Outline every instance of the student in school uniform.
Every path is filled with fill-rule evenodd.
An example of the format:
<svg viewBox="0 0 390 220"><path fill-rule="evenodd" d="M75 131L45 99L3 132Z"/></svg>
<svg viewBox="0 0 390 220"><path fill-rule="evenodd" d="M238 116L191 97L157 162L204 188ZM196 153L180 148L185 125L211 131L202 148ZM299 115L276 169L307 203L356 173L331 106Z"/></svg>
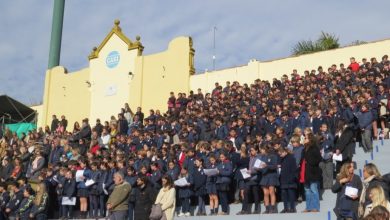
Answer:
<svg viewBox="0 0 390 220"><path fill-rule="evenodd" d="M217 189L216 185L217 177L216 175L212 176L207 176L206 185L207 194L209 194L210 208L210 214L208 215L216 215L218 212L219 201L218 198ZM213 169L217 168L217 161L215 156L214 155L210 155L209 158L209 166L207 166L207 169Z"/></svg>
<svg viewBox="0 0 390 220"><path fill-rule="evenodd" d="M150 178L150 183L151 183L153 188L158 192L161 188L161 182L162 174L159 168L159 166L157 162L152 162L151 165L151 170L152 172Z"/></svg>
<svg viewBox="0 0 390 220"><path fill-rule="evenodd" d="M61 194L60 198L62 199L62 198L66 197L70 199L76 195L76 181L75 181L73 172L70 170L65 170L65 179L63 183L63 189L61 190ZM60 219L69 219L73 218L72 211L73 213L73 206L71 205L63 205L61 202L61 209L62 213L60 213Z"/></svg>
<svg viewBox="0 0 390 220"><path fill-rule="evenodd" d="M99 208L100 210L99 217L102 217L101 218L106 216L106 203L108 194L107 187L108 176L109 174L107 168L108 170L108 166L107 163L103 162L100 165L100 173L99 177L97 181L97 187L99 203Z"/></svg>
<svg viewBox="0 0 390 220"><path fill-rule="evenodd" d="M176 165L174 160L170 160L168 163L168 169L166 173L167 175L171 177L172 181L178 180L177 179L178 177L180 172L179 167Z"/></svg>
<svg viewBox="0 0 390 220"><path fill-rule="evenodd" d="M194 194L197 196L198 200L198 210L196 215L199 216L206 216L205 203L206 196L207 194L206 185L207 177L204 172L203 165L204 162L202 158L196 158L195 160L196 168L194 171L193 177L194 181Z"/></svg>
<svg viewBox="0 0 390 220"><path fill-rule="evenodd" d="M276 201L275 188L279 186L278 165L278 156L271 146L265 146L260 148L260 152L262 156L262 161L264 162L261 166L262 177L260 183L263 190L264 196L264 203L266 210L262 213L264 214L277 213Z"/></svg>
<svg viewBox="0 0 390 220"><path fill-rule="evenodd" d="M235 183L236 188L236 192L235 196L236 200L235 203L239 203L239 200L244 201L245 195L245 190L247 187L245 183L245 179L244 179L240 170L245 168L248 169L249 165L250 158L248 156L247 149L241 149L239 155L239 157L235 163L235 167L234 178L236 185Z"/></svg>
<svg viewBox="0 0 390 220"><path fill-rule="evenodd" d="M90 176L88 180L95 182L91 185L87 186L88 190L89 197L90 213L90 217L93 218L97 218L99 214L99 198L98 185L98 181L100 178L101 173L99 169L98 171L98 165L96 162L92 162L91 165L91 172Z"/></svg>
<svg viewBox="0 0 390 220"><path fill-rule="evenodd" d="M47 214L48 202L49 196L46 190L46 186L44 183L40 183L37 187L36 191L31 210L29 215L30 219L42 220L46 220L47 218Z"/></svg>
<svg viewBox="0 0 390 220"><path fill-rule="evenodd" d="M193 194L192 186L193 184L193 178L188 172L187 168L183 166L181 170L181 172L178 178L178 179L185 178L188 183L186 186L177 186L178 190L179 197L181 201L181 211L178 216L179 217L184 217L182 216L188 217L191 215L190 212L190 201L191 197Z"/></svg>
<svg viewBox="0 0 390 220"><path fill-rule="evenodd" d="M87 216L88 202L87 198L89 197L88 187L86 185L86 180L90 179L91 175L91 173L90 169L88 169L86 160L82 158L78 160L80 168L79 170L83 171L83 175L81 177L81 181L77 183L77 197L79 198L80 204L80 217L81 219L85 219Z"/></svg>
<svg viewBox="0 0 390 220"><path fill-rule="evenodd" d="M217 188L218 196L220 200L222 212L218 213L218 215L227 215L229 211L229 204L228 197L229 187L231 180L231 179L233 172L233 167L231 162L227 157L227 153L223 152L221 152L219 156L220 162L217 166L218 172L216 184L217 184Z"/></svg>
<svg viewBox="0 0 390 220"><path fill-rule="evenodd" d="M280 186L282 193L282 197L284 208L280 213L295 213L296 211L295 205L296 197L297 181L298 181L296 173L297 169L296 162L293 154L292 154L287 150L281 147L278 151L279 156L281 157Z"/></svg>
<svg viewBox="0 0 390 220"><path fill-rule="evenodd" d="M258 148L252 145L249 149L249 155L248 159L249 159L247 168L250 175L250 177L245 180L244 181L245 186L244 191L244 199L242 205L242 210L236 215L238 215L252 214L250 205L249 203L251 197L253 201L255 206L253 214L260 214L261 210L260 201L259 182L261 178L261 174L259 170L259 169L254 166L257 160L261 160L258 154ZM242 175L240 171L241 177Z"/></svg>
<svg viewBox="0 0 390 220"><path fill-rule="evenodd" d="M135 170L134 168L130 166L130 167L127 168L127 174L125 177L125 181L129 183L132 189L129 196L128 209L128 220L133 220L134 218L134 210L136 197L135 199L135 193L137 185L137 180L138 176L136 175Z"/></svg>
<svg viewBox="0 0 390 220"><path fill-rule="evenodd" d="M31 210L34 198L34 191L31 187L27 187L24 191L23 194L23 198L21 202L20 201L20 206L16 212L16 219L23 220L28 220L30 219L29 215Z"/></svg>

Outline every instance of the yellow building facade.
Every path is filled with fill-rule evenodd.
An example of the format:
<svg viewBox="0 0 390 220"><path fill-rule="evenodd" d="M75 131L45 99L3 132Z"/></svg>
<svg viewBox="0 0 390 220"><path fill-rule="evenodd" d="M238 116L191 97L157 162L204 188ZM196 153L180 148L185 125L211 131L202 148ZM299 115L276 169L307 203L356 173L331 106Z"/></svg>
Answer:
<svg viewBox="0 0 390 220"><path fill-rule="evenodd" d="M204 93L213 91L215 82L223 85L227 81L236 81L251 84L255 79L270 80L280 77L284 74L290 75L293 69L297 69L300 74L305 70L316 69L319 65L326 69L332 65L343 63L348 66L350 57L354 57L359 61L363 58L375 57L379 60L385 54L390 54L390 39L354 46L347 47L305 55L295 56L269 61L250 60L246 65L208 72L195 74L194 63L194 54L193 43L191 37L179 37L172 40L165 51L149 55L142 55L144 48L140 41L140 36L133 41L126 37L121 30L119 21L116 20L112 29L98 47L94 48L89 56L89 67L68 74L66 68L59 66L46 71L43 105L33 107L38 113L38 127L49 125L53 114L66 116L71 127L75 121L79 122L84 118L89 118L93 123L98 117L103 121L108 120L112 115L116 116L125 103L129 103L134 112L139 105L145 113L152 109L158 109L165 113L167 109L167 100L171 91L176 93L194 91L201 88Z"/></svg>
<svg viewBox="0 0 390 220"><path fill-rule="evenodd" d="M89 67L69 74L65 68L60 66L47 70L46 74L43 105L32 107L38 111L38 126L50 125L53 114L58 116L65 115L71 127L75 121L80 122L84 117L94 121L99 117L102 121L107 120L114 114L115 118L125 103L129 103L134 112L138 105L146 111L150 109L165 109L167 100L165 98L169 92L189 91L190 75L194 74L192 39L188 37L178 37L170 42L167 50L160 53L145 56L141 54L144 48L140 41L140 37L136 36L136 41L132 41L124 35L119 25L120 21L116 20L113 28L99 46L94 48L89 56Z"/></svg>

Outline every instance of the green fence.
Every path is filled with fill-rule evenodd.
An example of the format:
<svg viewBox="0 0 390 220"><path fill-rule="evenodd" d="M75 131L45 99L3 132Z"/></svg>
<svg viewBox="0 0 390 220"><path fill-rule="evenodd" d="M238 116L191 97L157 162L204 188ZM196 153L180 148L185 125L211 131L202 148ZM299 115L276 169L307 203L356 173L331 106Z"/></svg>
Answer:
<svg viewBox="0 0 390 220"><path fill-rule="evenodd" d="M5 127L10 129L12 132L16 132L18 136L19 138L23 132L26 134L27 134L27 132L37 128L36 124L30 123L18 123L14 124L6 124Z"/></svg>

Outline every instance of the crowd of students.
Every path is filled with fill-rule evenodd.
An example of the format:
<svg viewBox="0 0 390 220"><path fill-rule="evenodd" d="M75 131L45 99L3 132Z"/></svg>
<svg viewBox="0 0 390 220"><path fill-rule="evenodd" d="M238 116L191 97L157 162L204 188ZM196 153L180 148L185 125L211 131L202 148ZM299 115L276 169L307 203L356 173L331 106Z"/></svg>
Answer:
<svg viewBox="0 0 390 220"><path fill-rule="evenodd" d="M103 123L98 119L92 128L87 118L70 128L64 115L60 121L54 114L51 126L24 134L20 137L6 129L0 143L0 157L2 161L0 169L0 219L43 219L55 217L65 219L74 217L73 210L79 210L79 218L99 218L112 214L113 208L109 198L117 186L114 176L115 172L131 186L125 202L127 219L148 219L154 203L167 203L163 210L165 219L173 219L176 208L179 217L191 215L191 205L198 205L196 216L230 214L229 204L242 202L242 209L238 214L251 214L294 213L296 202L306 201L306 212L320 212L320 191L330 189L338 195L335 212L340 219L352 219L386 212L378 210L383 206L389 210L387 176L383 177L372 163L364 167L363 182L354 174L353 159L356 141L367 152L373 151L372 140L388 138L388 126L390 74L389 58L385 55L379 63L374 57L368 62L364 59L360 65L352 58L348 67L333 65L325 71L322 67L299 74L294 70L290 77L286 75L271 82L256 79L252 85L226 82L224 87L216 83L213 92L204 94L200 88L197 92L170 94L168 101L168 111L162 114L159 110L150 110L146 117L139 106L134 113L127 103L118 115ZM210 204L210 212L206 214L205 203ZM279 211L277 205L280 200L283 204L283 209ZM352 190L357 189L357 193L346 196ZM261 210L260 202L264 202L265 210Z"/></svg>

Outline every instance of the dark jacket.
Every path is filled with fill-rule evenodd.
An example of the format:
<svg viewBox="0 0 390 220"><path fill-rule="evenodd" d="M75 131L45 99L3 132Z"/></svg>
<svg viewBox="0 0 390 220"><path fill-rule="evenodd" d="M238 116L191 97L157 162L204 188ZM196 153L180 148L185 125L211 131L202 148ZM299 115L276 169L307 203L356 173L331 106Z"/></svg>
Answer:
<svg viewBox="0 0 390 220"><path fill-rule="evenodd" d="M134 215L134 220L149 220L149 216L151 211L152 206L154 203L157 195L153 188L147 184L144 188L140 188L138 187L135 193L135 198L136 198L135 202Z"/></svg>
<svg viewBox="0 0 390 220"><path fill-rule="evenodd" d="M229 160L225 160L217 165L217 170L218 168L219 174L217 175L217 179L216 183L218 184L225 183L229 183L231 182L231 178L233 173L233 168L232 164Z"/></svg>
<svg viewBox="0 0 390 220"><path fill-rule="evenodd" d="M12 216L16 216L16 213L18 209L23 198L23 191L19 190L18 192L11 196L9 201L7 205L6 204L6 208L9 208L11 211L9 215Z"/></svg>
<svg viewBox="0 0 390 220"><path fill-rule="evenodd" d="M293 155L292 154L288 154L283 158L281 160L281 165L280 180L281 188L296 188L297 186L297 168L296 161Z"/></svg>
<svg viewBox="0 0 390 220"><path fill-rule="evenodd" d="M321 181L322 176L322 172L319 166L319 164L322 160L322 156L321 155L320 150L317 145L311 145L307 151L305 150L303 151L304 155L304 157L302 157L306 160L305 173L305 183L308 183L316 181Z"/></svg>
<svg viewBox="0 0 390 220"><path fill-rule="evenodd" d="M193 194L193 189L192 191L194 180L192 176L193 175L188 174L187 177L185 177L187 181L190 185L184 186L177 186L178 192L179 199L180 198L188 198L192 196ZM179 179L184 177L180 177L179 175Z"/></svg>
<svg viewBox="0 0 390 220"><path fill-rule="evenodd" d="M66 179L63 186L63 190L62 193L63 197L69 197L67 198L74 197L76 193L75 194L76 190L76 183L75 179Z"/></svg>
<svg viewBox="0 0 390 220"><path fill-rule="evenodd" d="M360 199L353 200L352 199L346 196L345 195L345 190L347 186L349 186L358 189L358 197L361 198L360 197L362 190L362 181L361 181L359 176L355 175L354 175L351 182L345 184L341 184L337 179L332 187L332 191L333 193L337 193L337 198L335 208L333 209L337 217L341 218L340 214L341 214L343 209L351 210L354 213L358 213L359 200Z"/></svg>
<svg viewBox="0 0 390 220"><path fill-rule="evenodd" d="M207 176L204 173L204 169L202 168L198 169L195 169L193 176L193 187L195 195L200 196L207 194L206 187Z"/></svg>
<svg viewBox="0 0 390 220"><path fill-rule="evenodd" d="M340 151L342 155L343 161L350 160L352 160L354 145L355 145L354 136L354 132L352 128L348 127L346 128L345 128L341 134L341 136L337 138L335 146L336 149L340 150Z"/></svg>

